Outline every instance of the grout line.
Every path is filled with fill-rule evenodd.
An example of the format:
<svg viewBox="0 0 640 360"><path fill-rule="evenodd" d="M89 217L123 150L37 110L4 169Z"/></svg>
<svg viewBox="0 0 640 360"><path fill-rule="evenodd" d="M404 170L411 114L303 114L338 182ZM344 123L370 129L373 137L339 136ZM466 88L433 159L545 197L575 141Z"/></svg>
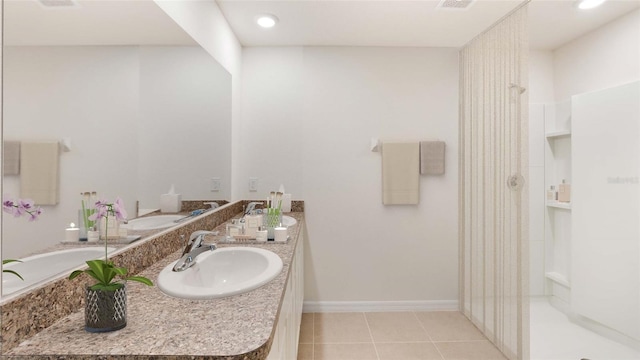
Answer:
<svg viewBox="0 0 640 360"><path fill-rule="evenodd" d="M427 330L426 329L424 325L420 320L418 317L416 311L412 312L412 313L420 325L427 335L429 339L438 353L441 357L442 360L445 360L444 356L433 340L431 336Z"/></svg>
<svg viewBox="0 0 640 360"><path fill-rule="evenodd" d="M487 342L492 343L487 339L483 339L485 340L443 340L433 341L433 343L457 343L466 342L464 343L471 342Z"/></svg>
<svg viewBox="0 0 640 360"><path fill-rule="evenodd" d="M363 313L364 318L368 328L372 343L373 343L375 353L378 360L380 360L380 357L377 348L375 340L373 337L373 335L367 318L366 313Z"/></svg>
<svg viewBox="0 0 640 360"><path fill-rule="evenodd" d="M416 344L427 343L432 344L433 342L428 340L418 341L412 340L409 340L405 341L379 341L375 343L382 344Z"/></svg>
<svg viewBox="0 0 640 360"><path fill-rule="evenodd" d="M346 345L353 344L373 344L373 342L321 342L323 343L319 343L319 345L337 345L348 344Z"/></svg>

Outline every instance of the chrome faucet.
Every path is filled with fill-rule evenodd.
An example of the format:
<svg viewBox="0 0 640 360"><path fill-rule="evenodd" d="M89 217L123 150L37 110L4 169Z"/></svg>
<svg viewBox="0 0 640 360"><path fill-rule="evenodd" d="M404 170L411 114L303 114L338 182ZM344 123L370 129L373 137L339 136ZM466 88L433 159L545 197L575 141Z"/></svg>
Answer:
<svg viewBox="0 0 640 360"><path fill-rule="evenodd" d="M243 217L247 215L250 215L257 205L264 205L260 202L249 202L245 210L244 215Z"/></svg>
<svg viewBox="0 0 640 360"><path fill-rule="evenodd" d="M203 245L204 237L207 235L218 235L219 232L199 230L192 233L181 257L174 266L172 270L175 272L183 271L193 266L195 262L196 257L205 252L216 250L216 244L207 245Z"/></svg>

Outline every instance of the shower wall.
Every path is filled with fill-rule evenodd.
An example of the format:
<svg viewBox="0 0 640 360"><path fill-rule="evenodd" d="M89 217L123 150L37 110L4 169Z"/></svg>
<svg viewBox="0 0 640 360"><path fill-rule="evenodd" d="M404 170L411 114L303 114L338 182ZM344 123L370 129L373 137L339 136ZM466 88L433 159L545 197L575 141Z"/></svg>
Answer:
<svg viewBox="0 0 640 360"><path fill-rule="evenodd" d="M640 187L639 183L640 165L640 82L636 82L608 89L572 96L573 127L572 131L573 161L573 213L571 283L571 312L595 321L640 342Z"/></svg>

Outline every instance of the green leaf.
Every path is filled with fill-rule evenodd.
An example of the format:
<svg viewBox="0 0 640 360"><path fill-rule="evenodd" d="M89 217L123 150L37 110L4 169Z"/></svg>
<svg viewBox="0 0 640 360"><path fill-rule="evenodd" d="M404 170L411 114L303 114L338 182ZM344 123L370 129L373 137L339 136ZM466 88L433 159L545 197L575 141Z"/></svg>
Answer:
<svg viewBox="0 0 640 360"><path fill-rule="evenodd" d="M122 267L113 267L114 271L119 275L124 276L127 274L128 270L126 268Z"/></svg>
<svg viewBox="0 0 640 360"><path fill-rule="evenodd" d="M71 280L75 278L81 274L85 272L81 270L75 270L69 275L68 279Z"/></svg>
<svg viewBox="0 0 640 360"><path fill-rule="evenodd" d="M14 262L20 262L20 263L23 261L12 259L6 259L2 261L3 266L5 264L6 264Z"/></svg>
<svg viewBox="0 0 640 360"><path fill-rule="evenodd" d="M139 276L130 276L132 277L125 278L125 280L129 281L134 281L142 283L149 286L153 286L153 282L149 279L145 277Z"/></svg>
<svg viewBox="0 0 640 360"><path fill-rule="evenodd" d="M93 273L86 272L90 275L95 278L99 281L105 283L105 284L110 282L108 281L104 281L106 280L105 273L105 269L106 263L102 260L91 260L86 262L92 272Z"/></svg>
<svg viewBox="0 0 640 360"><path fill-rule="evenodd" d="M3 271L3 272L10 273L18 277L22 280L24 281L24 278L19 274L15 271L7 269L6 269L4 270Z"/></svg>

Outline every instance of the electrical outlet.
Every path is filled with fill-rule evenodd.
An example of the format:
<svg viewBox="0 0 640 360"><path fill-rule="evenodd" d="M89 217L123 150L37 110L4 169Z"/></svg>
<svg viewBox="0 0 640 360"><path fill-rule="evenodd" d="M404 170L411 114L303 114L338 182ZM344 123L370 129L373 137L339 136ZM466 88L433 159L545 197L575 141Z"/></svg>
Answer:
<svg viewBox="0 0 640 360"><path fill-rule="evenodd" d="M217 192L220 191L221 185L221 179L218 177L213 177L215 178L211 178L210 186L210 190L213 192Z"/></svg>
<svg viewBox="0 0 640 360"><path fill-rule="evenodd" d="M249 180L249 191L252 192L257 192L258 184L258 178L252 177L250 177Z"/></svg>

